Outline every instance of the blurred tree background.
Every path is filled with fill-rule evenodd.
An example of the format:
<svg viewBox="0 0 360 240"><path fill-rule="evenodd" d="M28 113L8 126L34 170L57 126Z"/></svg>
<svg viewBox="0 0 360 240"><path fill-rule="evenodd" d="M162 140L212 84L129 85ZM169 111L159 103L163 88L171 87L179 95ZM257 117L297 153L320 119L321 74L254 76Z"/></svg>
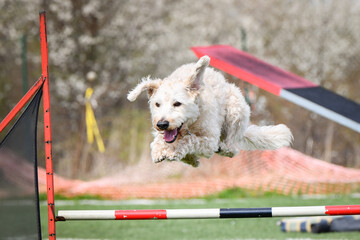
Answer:
<svg viewBox="0 0 360 240"><path fill-rule="evenodd" d="M227 44L242 49L242 30L246 32L246 45L248 52L272 64L292 72L359 103L360 67L360 2L356 0L339 1L333 0L306 0L300 1L278 0L261 1L231 0L216 1L206 0L182 0L178 1L166 0L110 0L106 1L92 0L55 0L51 1L29 0L0 0L0 119L4 117L22 96L21 63L21 37L27 35L27 61L29 85L33 84L41 74L38 12L44 8L47 12L47 24L48 34L55 172L67 177L93 178L115 173L124 166L146 158L150 161L149 144L152 140L150 119L145 93L137 103L130 104L126 99L126 94L144 76L165 77L181 64L197 61L189 47L216 44ZM295 139L293 148L312 156L330 162L350 167L360 167L360 138L359 134L257 88L247 85L229 76L225 76L231 81L236 82L241 88L248 87L253 101L252 121L257 124L285 123L292 129ZM85 89L90 86L94 88L93 105L100 130L104 139L106 150L103 154L98 152L95 145L89 146L86 141L85 118ZM94 81L87 80L86 75L93 70L97 76ZM44 165L44 161L39 157L40 164ZM41 130L39 136L41 142L42 134Z"/></svg>

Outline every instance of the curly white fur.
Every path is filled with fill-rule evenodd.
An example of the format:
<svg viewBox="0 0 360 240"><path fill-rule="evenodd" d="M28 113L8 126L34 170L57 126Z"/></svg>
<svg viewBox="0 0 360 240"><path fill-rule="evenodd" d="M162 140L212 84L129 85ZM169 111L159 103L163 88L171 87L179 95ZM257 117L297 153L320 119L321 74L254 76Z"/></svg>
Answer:
<svg viewBox="0 0 360 240"><path fill-rule="evenodd" d="M250 109L238 87L227 82L222 74L208 67L210 60L209 56L203 56L197 63L184 65L175 70L171 75L163 79L157 79L153 80L149 77L143 79L128 95L129 101L134 101L142 91L147 91L154 130L154 140L151 144L151 152L153 161L157 163L166 160L182 161L193 166L198 166L198 157L210 158L214 153L231 157L237 154L240 149L248 150L265 149L271 150L290 145L293 138L290 130L283 124L272 126L258 126L254 125L248 126L250 117ZM158 123L168 123L166 129Z"/></svg>

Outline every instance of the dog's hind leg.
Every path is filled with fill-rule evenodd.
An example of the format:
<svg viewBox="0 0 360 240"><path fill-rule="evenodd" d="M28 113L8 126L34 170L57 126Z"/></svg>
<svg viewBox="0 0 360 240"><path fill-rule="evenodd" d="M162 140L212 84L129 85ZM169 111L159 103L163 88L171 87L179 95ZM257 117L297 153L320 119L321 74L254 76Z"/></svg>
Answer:
<svg viewBox="0 0 360 240"><path fill-rule="evenodd" d="M235 154L234 151L230 151L231 147L228 146L228 144L225 144L225 139L226 141L227 137L226 131L229 129L224 127L222 129L219 145L219 146L218 150L214 153L220 154L219 155L232 158Z"/></svg>
<svg viewBox="0 0 360 240"><path fill-rule="evenodd" d="M250 108L246 102L240 90L234 85L230 85L228 90L226 99L225 103L225 107L226 111L225 120L222 127L222 132L219 145L219 149L217 153L224 156L232 157L238 153L240 149L240 143L242 138L249 123L250 113Z"/></svg>

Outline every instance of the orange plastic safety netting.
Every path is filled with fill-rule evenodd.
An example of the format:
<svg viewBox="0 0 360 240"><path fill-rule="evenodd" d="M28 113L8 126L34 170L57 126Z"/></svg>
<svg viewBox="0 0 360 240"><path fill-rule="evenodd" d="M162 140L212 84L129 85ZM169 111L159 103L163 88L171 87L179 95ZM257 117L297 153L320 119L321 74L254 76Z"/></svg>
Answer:
<svg viewBox="0 0 360 240"><path fill-rule="evenodd" d="M55 191L68 196L83 195L94 195L114 199L143 198L182 198L197 197L216 193L229 188L241 188L260 191L269 191L287 195L296 194L313 194L346 193L354 192L360 190L360 170L343 167L310 157L290 148L283 148L276 151L242 151L236 158L224 158L216 155L211 159L202 159L199 168L193 168L178 162L165 162L158 164L154 164L149 160L145 160L121 170L118 174L92 181L72 181L55 175ZM45 173L39 169L40 182L41 190L45 185Z"/></svg>

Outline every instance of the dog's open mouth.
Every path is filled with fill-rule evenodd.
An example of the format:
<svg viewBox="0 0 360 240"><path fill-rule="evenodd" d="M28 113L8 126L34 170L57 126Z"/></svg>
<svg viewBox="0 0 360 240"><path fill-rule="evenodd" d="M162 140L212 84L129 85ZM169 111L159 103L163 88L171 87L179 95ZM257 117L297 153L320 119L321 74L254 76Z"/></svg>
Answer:
<svg viewBox="0 0 360 240"><path fill-rule="evenodd" d="M181 126L172 130L165 130L164 133L164 140L168 143L173 143L177 138L183 124L181 124Z"/></svg>

